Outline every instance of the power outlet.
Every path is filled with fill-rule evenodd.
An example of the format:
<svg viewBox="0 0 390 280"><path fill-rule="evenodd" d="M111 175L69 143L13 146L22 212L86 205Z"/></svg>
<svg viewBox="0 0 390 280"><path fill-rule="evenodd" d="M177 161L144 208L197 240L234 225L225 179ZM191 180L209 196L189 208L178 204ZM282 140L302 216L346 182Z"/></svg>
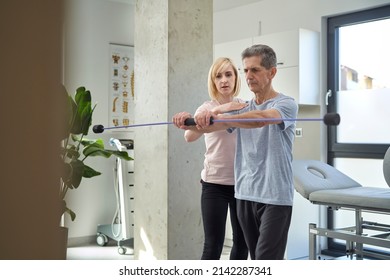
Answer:
<svg viewBox="0 0 390 280"><path fill-rule="evenodd" d="M296 128L295 131L295 137L303 137L303 132L302 128Z"/></svg>

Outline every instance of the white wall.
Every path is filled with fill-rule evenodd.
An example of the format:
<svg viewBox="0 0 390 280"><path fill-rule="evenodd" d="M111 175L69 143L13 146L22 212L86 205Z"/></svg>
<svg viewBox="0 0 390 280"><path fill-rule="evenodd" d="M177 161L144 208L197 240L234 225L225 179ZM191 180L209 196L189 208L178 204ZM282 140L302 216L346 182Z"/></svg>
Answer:
<svg viewBox="0 0 390 280"><path fill-rule="evenodd" d="M109 61L109 43L133 45L134 39L134 6L128 4L103 0L66 0L66 16L64 44L64 83L69 93L73 94L77 87L84 86L91 91L93 103L98 103L94 115L93 124L99 124L108 125ZM84 179L79 189L69 192L67 200L71 209L75 211L77 216L74 222L66 220L66 224L69 228L70 246L75 237L87 237L96 235L97 224L109 224L114 216L116 205L115 195L113 187L113 176L114 158L108 160L97 157L89 160L90 166L104 174L91 179ZM129 137L129 135L106 133L95 135L91 131L89 138L102 137L109 148L108 141L110 137Z"/></svg>
<svg viewBox="0 0 390 280"><path fill-rule="evenodd" d="M389 0L329 0L325 1L319 0L296 0L292 1L286 0L259 0L258 2L232 9L214 13L214 43L219 43L278 32L296 28L304 28L317 31L321 31L322 27L322 17L340 14L375 7L389 3ZM261 22L261 28L259 28L259 22Z"/></svg>

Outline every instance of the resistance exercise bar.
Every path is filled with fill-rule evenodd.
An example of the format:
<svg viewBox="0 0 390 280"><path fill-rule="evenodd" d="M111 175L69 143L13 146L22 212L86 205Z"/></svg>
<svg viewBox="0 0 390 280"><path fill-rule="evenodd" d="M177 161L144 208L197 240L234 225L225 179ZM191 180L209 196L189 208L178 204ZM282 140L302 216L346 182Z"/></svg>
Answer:
<svg viewBox="0 0 390 280"><path fill-rule="evenodd" d="M335 126L339 125L340 121L340 117L338 113L328 113L322 118L264 118L242 119L220 119L216 120L212 118L210 120L210 124L222 122L265 122L286 121L322 121L326 125L331 126ZM152 126L161 125L166 125L173 124L173 122L155 122L157 123L152 123L136 124L123 126L105 127L101 124L93 126L93 133L101 133L105 131L105 130L116 129L128 128L135 127ZM194 118L189 118L185 120L185 125L190 126L196 125Z"/></svg>

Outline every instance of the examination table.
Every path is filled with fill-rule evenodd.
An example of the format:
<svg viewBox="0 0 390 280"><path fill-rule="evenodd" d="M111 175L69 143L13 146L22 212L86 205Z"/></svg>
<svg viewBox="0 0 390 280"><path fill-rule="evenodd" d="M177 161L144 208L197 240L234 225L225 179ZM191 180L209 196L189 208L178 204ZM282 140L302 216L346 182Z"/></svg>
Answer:
<svg viewBox="0 0 390 280"><path fill-rule="evenodd" d="M357 259L369 258L382 259L390 259L390 225L371 221L365 221L362 216L362 212L372 212L386 215L390 215L390 188L371 187L363 186L332 166L320 161L312 160L293 160L293 169L295 188L297 192L312 203L325 206L332 211L343 210L351 210L355 212L355 220L352 226L337 229L331 228L323 228L319 227L315 224L309 224L309 259L317 259L317 237L319 236L341 240L345 241L346 255L351 256L355 255ZM386 153L383 162L383 172L386 182L390 187L390 147ZM364 244L384 248L384 250L365 250Z"/></svg>

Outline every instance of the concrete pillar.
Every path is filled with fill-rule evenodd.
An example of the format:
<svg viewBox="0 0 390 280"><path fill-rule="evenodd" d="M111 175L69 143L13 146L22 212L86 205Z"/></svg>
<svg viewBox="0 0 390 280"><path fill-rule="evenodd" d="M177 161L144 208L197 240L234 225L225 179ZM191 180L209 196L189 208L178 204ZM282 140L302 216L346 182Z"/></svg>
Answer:
<svg viewBox="0 0 390 280"><path fill-rule="evenodd" d="M208 99L207 86L207 74L213 58L212 25L213 2L208 0L137 0L135 15L135 123L144 123L170 121L175 112L186 111L193 112L204 100ZM135 129L135 259L200 259L203 243L203 229L200 210L200 173L203 163L204 146L203 138L194 143L185 143L183 136L183 132L171 125L163 125Z"/></svg>

